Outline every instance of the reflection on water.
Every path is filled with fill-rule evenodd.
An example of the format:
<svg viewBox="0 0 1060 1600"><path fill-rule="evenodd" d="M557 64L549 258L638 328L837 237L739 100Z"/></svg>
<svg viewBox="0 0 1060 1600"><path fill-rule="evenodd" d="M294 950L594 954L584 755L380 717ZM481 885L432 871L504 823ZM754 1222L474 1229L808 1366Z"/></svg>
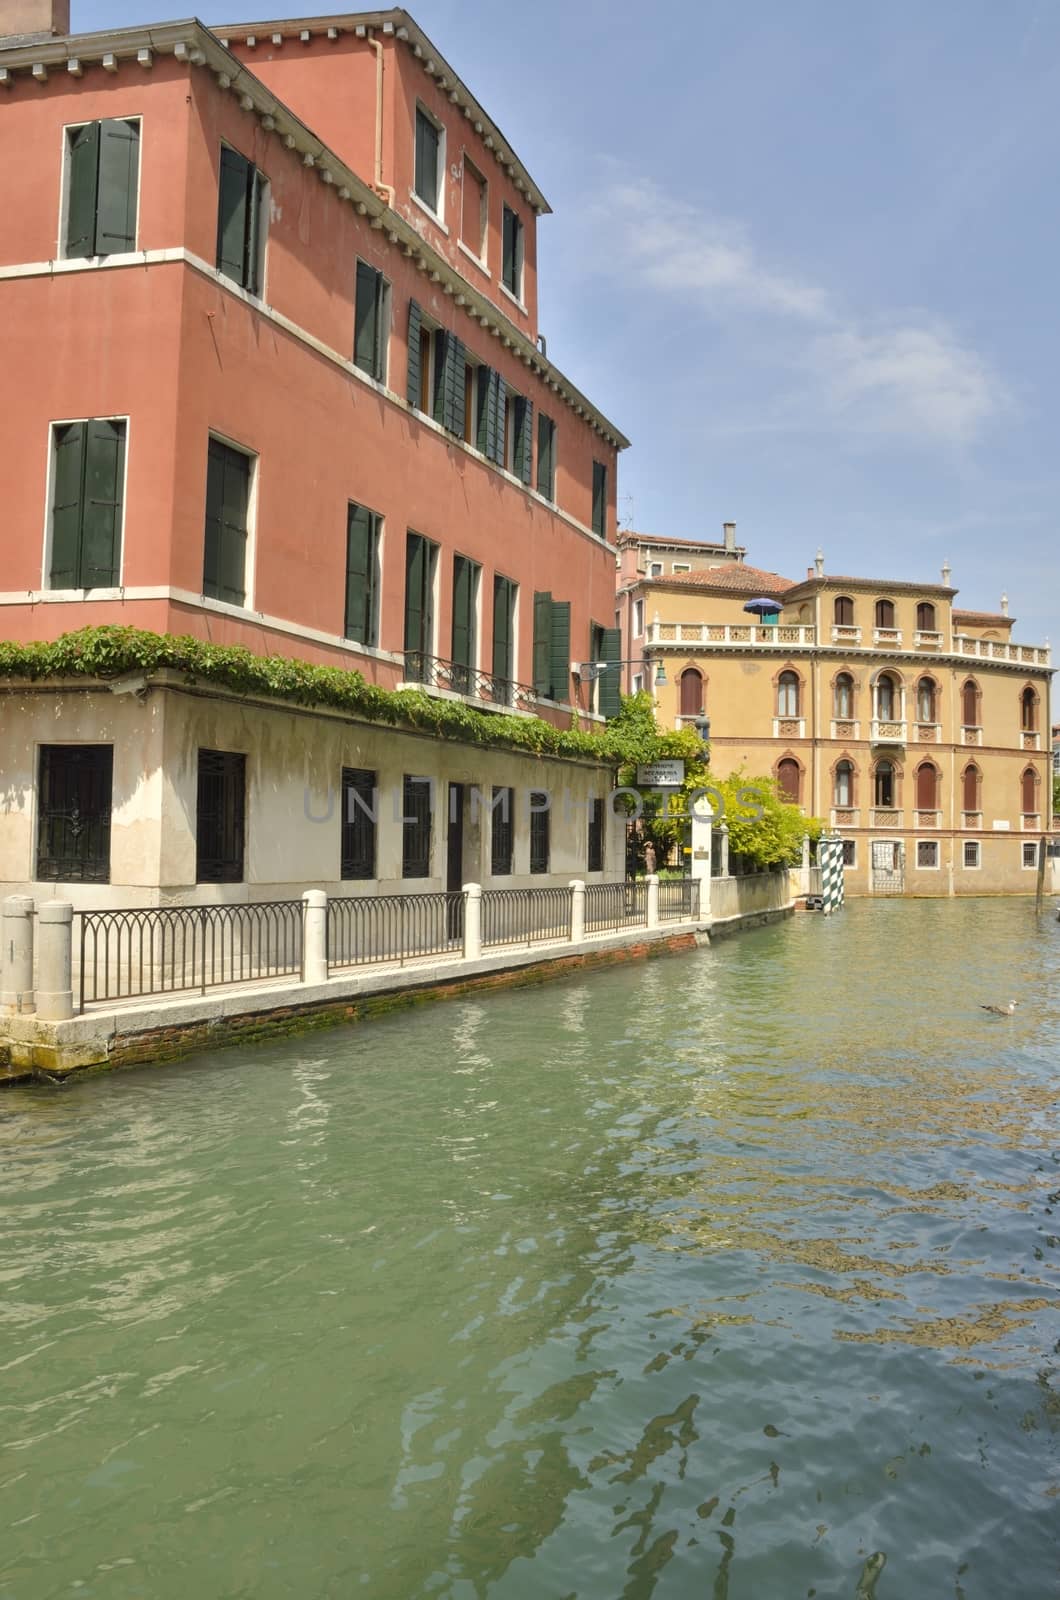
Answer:
<svg viewBox="0 0 1060 1600"><path fill-rule="evenodd" d="M459 1600L755 1600L809 1596L887 1600L1038 1598L1057 1592L1060 1178L1055 1082L1060 1054L1060 929L1020 902L854 904L833 920L807 916L691 956L548 987L423 1009L367 1027L0 1099L6 1237L0 1269L0 1599L346 1596ZM1000 973L1019 974L1016 1018L985 1019Z"/></svg>

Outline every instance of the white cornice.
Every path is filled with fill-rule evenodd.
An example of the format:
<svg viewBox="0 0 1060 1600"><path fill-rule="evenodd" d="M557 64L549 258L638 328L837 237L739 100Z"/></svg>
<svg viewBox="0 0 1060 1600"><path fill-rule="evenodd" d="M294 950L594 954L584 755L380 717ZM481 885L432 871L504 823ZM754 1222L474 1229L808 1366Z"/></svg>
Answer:
<svg viewBox="0 0 1060 1600"><path fill-rule="evenodd" d="M11 86L16 75L45 83L50 72L60 71L82 82L85 67L99 65L112 72L127 67L144 72L144 53L169 54L190 66L208 67L221 90L233 93L245 111L257 117L266 131L273 132L350 205L418 265L467 316L500 340L592 429L618 451L629 446L629 440L538 349L530 339L441 255L365 181L320 139L202 24L193 19L154 27L141 27L70 36L0 48L0 86ZM397 12L367 15L405 17Z"/></svg>

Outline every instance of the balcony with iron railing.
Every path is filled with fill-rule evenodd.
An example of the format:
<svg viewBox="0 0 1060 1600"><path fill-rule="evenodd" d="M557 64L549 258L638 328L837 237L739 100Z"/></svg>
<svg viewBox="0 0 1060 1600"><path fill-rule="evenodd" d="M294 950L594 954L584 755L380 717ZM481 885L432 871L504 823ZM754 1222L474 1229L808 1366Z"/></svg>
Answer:
<svg viewBox="0 0 1060 1600"><path fill-rule="evenodd" d="M505 678L498 677L463 664L432 656L420 651L408 650L404 653L404 686L413 685L454 695L480 704L530 712L534 710L537 698L533 687Z"/></svg>

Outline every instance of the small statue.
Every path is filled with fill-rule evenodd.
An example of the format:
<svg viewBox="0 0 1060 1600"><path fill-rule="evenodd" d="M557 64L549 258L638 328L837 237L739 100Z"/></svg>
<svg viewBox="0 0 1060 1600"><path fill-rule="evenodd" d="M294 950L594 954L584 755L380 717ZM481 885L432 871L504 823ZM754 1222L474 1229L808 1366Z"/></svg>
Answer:
<svg viewBox="0 0 1060 1600"><path fill-rule="evenodd" d="M644 854L645 871L647 875L654 875L656 871L656 851L653 843L650 839L645 845Z"/></svg>

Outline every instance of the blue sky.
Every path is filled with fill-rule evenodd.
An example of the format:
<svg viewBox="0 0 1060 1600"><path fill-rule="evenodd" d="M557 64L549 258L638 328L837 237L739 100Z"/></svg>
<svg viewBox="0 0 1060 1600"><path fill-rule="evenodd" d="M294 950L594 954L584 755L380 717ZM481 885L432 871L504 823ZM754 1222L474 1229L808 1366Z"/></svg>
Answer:
<svg viewBox="0 0 1060 1600"><path fill-rule="evenodd" d="M994 610L1006 589L1022 640L1060 635L1060 315L1060 118L1060 6L1053 0L892 0L874 7L837 0L671 1L654 29L644 7L602 0L542 1L513 13L481 0L419 0L411 12L504 129L555 209L540 225L541 323L552 356L634 441L620 461L619 520L648 532L712 538L732 519L752 562L800 577L820 545L832 572L934 580L948 556L964 606ZM127 4L73 0L74 30L181 15ZM206 22L322 13L269 8L203 12Z"/></svg>

